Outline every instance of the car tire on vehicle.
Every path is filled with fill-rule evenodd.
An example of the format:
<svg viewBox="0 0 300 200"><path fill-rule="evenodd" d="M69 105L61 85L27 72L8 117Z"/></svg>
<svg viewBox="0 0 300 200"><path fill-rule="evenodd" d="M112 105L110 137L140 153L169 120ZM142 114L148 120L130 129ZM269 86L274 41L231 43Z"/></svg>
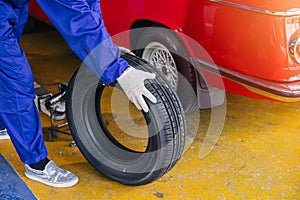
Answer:
<svg viewBox="0 0 300 200"><path fill-rule="evenodd" d="M147 27L137 31L140 32L138 39L134 48L136 55L146 60L159 69L166 77L172 87L177 93L180 99L183 106L184 111L187 113L195 111L198 107L198 104L196 94L196 74L193 66L187 59L189 56L185 47L182 42L176 34L171 30L166 28L160 27Z"/></svg>
<svg viewBox="0 0 300 200"><path fill-rule="evenodd" d="M157 74L154 80L145 80L145 87L158 99L155 105L147 99L145 99L149 107L149 113L142 113L147 123L146 127L148 131L147 145L144 152L133 151L115 140L106 125L105 120L101 112L101 100L103 91L107 87L100 83L98 78L85 66L81 66L71 79L66 96L66 108L68 124L73 137L79 149L88 162L104 175L111 179L126 185L141 185L149 183L159 178L169 171L176 163L182 155L185 143L186 125L184 113L180 102L176 94L170 88L166 80L162 74L147 62L136 56L130 54L126 54L122 56L132 67ZM109 87L118 87L117 83Z"/></svg>

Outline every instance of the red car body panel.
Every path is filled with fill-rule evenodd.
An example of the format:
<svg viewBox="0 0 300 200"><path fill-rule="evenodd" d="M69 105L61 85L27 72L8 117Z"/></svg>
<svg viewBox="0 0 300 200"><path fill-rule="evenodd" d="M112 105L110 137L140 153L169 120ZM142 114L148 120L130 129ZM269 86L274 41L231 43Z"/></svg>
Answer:
<svg viewBox="0 0 300 200"><path fill-rule="evenodd" d="M34 18L38 18L40 20L44 21L48 23L50 23L50 21L46 15L42 10L38 4L35 0L31 0L33 1L30 1L29 6L28 4L30 15L36 17Z"/></svg>
<svg viewBox="0 0 300 200"><path fill-rule="evenodd" d="M271 2L266 0L255 1L237 0L180 0L176 1L170 0L159 1L155 0L101 0L101 6L105 25L111 35L118 34L133 28L158 24L173 30L179 35L189 51L190 55L196 59L201 58L201 54L194 51L185 38L185 34L194 40L208 52L214 62L219 68L224 80L226 90L232 92L257 98L274 99L282 101L298 101L300 97L300 65L290 53L290 45L292 38L300 34L300 0L275 0ZM47 18L40 10L35 1L30 3L30 14L47 21ZM119 45L128 46L130 42L130 30L124 40L115 42ZM300 54L300 49L295 47L295 54ZM207 70L211 71L208 65ZM212 85L214 81L209 81Z"/></svg>

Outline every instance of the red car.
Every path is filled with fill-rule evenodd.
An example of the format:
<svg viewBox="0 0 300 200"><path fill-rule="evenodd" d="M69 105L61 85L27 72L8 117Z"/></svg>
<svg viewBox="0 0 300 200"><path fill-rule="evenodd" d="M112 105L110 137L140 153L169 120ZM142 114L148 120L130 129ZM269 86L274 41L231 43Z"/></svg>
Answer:
<svg viewBox="0 0 300 200"><path fill-rule="evenodd" d="M219 73L222 77L226 91L263 99L273 99L281 101L300 101L300 0L275 0L271 1L263 0L257 1L235 0L200 0L196 1L186 0L180 0L176 1L170 0L159 1L155 0L101 0L101 6L106 27L112 36L127 31L122 40L116 40L116 44L131 48L135 53L149 61L163 72L171 84L177 91L181 99L184 99L184 107L188 110L194 109L198 99L198 106L207 108L211 104L204 101L207 97L209 86L219 87L214 81ZM47 18L40 10L36 2L32 1L30 5L30 14L47 21ZM187 90L183 89L185 84L180 74L187 80L197 95L197 99L187 94ZM137 28L148 28L141 31L133 31ZM216 105L222 101L211 102ZM119 13L114 16L110 13ZM196 70L199 66L202 71Z"/></svg>

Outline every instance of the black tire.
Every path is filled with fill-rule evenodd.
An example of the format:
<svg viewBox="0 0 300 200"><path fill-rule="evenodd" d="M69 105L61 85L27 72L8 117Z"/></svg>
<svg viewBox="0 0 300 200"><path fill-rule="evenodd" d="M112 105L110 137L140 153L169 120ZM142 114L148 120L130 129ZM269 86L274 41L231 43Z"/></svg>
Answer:
<svg viewBox="0 0 300 200"><path fill-rule="evenodd" d="M142 32L138 37L137 45L134 47L136 55L146 60L156 67L158 65L145 53L150 51L153 55L158 49L163 52L165 47L169 51L166 53L171 55L172 59L174 59L178 74L177 82L177 86L174 85L173 88L177 93L183 106L184 111L187 113L195 111L198 107L198 103L196 95L196 75L195 70L193 66L187 59L189 56L185 47L182 42L178 37L172 30L161 27L149 27L139 31ZM150 50L144 50L148 45ZM164 70L159 69L165 74ZM156 44L158 45L156 49Z"/></svg>
<svg viewBox="0 0 300 200"><path fill-rule="evenodd" d="M156 79L152 80L146 80L145 85L149 90L157 99L156 105L146 99L149 109L148 113L142 113L147 123L148 132L147 145L146 149L142 152L135 151L124 146L115 139L106 126L104 115L101 114L101 104L97 101L101 101L103 90L108 87L98 84L98 80L87 67L83 66L74 75L70 81L66 97L66 107L68 123L73 137L79 149L88 162L100 172L111 179L126 185L141 185L149 183L161 177L172 168L182 155L185 143L186 126L185 117L181 105L177 96L169 87L162 74L156 70L147 62L133 55L126 54L121 56L132 66L138 69L155 73L157 74Z"/></svg>

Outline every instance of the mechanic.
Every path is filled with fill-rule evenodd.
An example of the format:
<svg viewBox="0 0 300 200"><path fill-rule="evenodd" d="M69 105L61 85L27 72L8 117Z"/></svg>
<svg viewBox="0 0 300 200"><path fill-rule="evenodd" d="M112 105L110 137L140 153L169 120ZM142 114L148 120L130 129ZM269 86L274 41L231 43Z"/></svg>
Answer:
<svg viewBox="0 0 300 200"><path fill-rule="evenodd" d="M48 159L48 155L42 135L42 128L39 114L34 102L35 95L34 88L34 78L25 54L20 47L20 41L23 29L28 16L28 0L2 0L0 3L0 128L5 127L21 160L25 163L25 175L29 178L54 187L70 187L74 185L78 182L78 177L74 174L57 166L53 161ZM120 50L112 42L104 26L101 13L99 0L80 1L58 0L38 0L38 2L51 21L77 56L83 61L85 61L90 69L95 73L103 84L108 85L117 80L129 99L135 104L138 109L148 112L148 107L143 97L144 96L154 103L156 102L156 98L144 87L144 79L154 79L155 75L147 72L141 71L129 66L127 62L120 57ZM97 46L97 51L93 51Z"/></svg>

